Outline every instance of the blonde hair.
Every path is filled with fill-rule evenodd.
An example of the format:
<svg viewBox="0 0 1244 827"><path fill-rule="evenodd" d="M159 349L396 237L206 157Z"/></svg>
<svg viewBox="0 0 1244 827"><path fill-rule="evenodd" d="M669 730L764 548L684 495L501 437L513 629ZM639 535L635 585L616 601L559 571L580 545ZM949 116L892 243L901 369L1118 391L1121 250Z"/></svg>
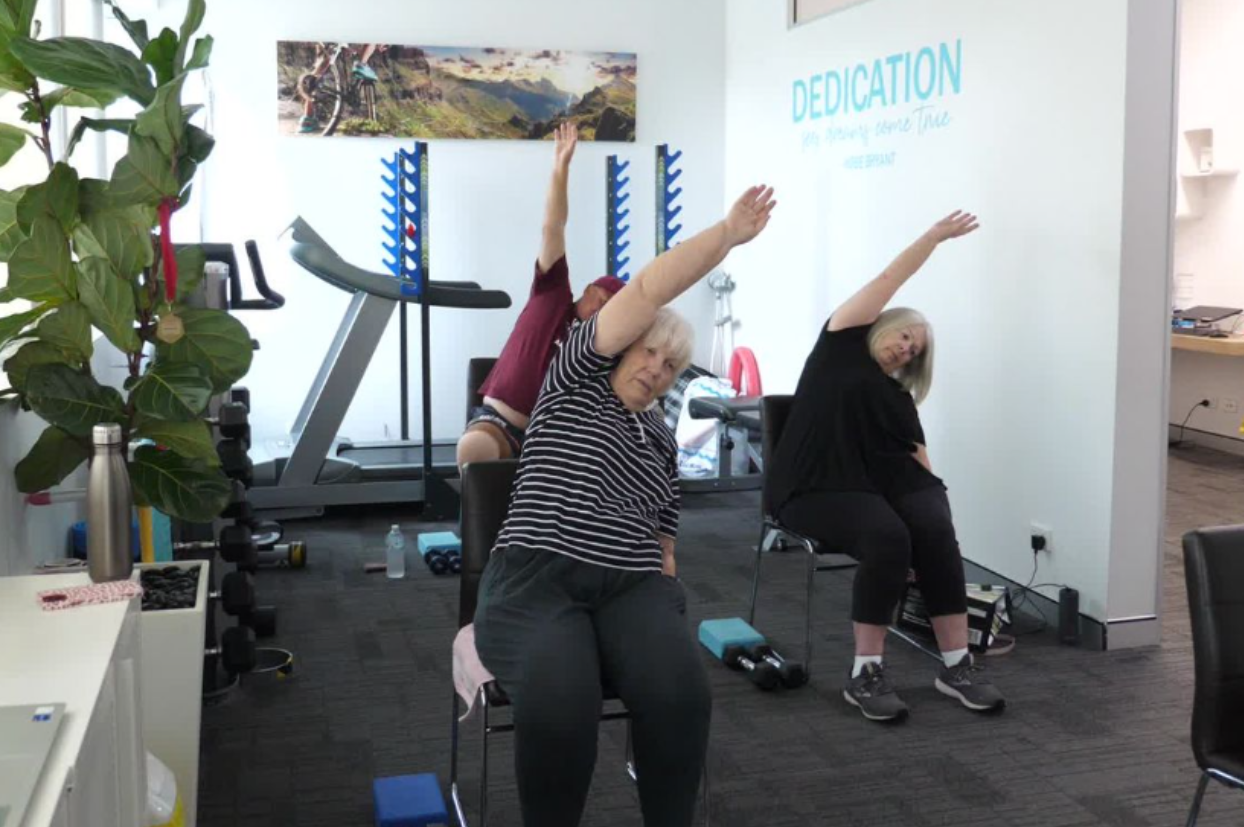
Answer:
<svg viewBox="0 0 1244 827"><path fill-rule="evenodd" d="M663 349L675 363L674 375L675 379L685 371L691 362L694 345L694 332L690 324L678 313L666 307L658 310L654 321L643 335L636 341L636 345Z"/></svg>
<svg viewBox="0 0 1244 827"><path fill-rule="evenodd" d="M913 397L917 405L922 403L931 389L934 363L934 338L932 326L922 314L911 308L898 307L884 310L873 324L868 335L869 352L873 353L877 341L890 332L908 327L919 326L924 328L926 333L926 343L917 356L892 374Z"/></svg>

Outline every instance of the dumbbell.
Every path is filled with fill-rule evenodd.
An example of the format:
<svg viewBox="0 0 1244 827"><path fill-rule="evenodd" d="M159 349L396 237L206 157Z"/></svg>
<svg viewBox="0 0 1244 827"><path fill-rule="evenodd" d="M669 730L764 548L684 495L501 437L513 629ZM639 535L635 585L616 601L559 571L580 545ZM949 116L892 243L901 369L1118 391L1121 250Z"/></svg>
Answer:
<svg viewBox="0 0 1244 827"><path fill-rule="evenodd" d="M225 630L222 636L220 647L205 650L205 656L218 658L227 673L234 674L249 672L255 668L257 661L257 653L252 630L242 626L234 626Z"/></svg>
<svg viewBox="0 0 1244 827"><path fill-rule="evenodd" d="M272 567L305 568L307 551L305 541L292 541L288 543L277 544L268 549L260 549L258 562L261 567Z"/></svg>
<svg viewBox="0 0 1244 827"><path fill-rule="evenodd" d="M257 638L269 638L275 636L277 628L277 610L275 606L259 606L254 608L246 615L240 621L253 630Z"/></svg>
<svg viewBox="0 0 1244 827"><path fill-rule="evenodd" d="M248 500L246 488L240 480L231 480L232 490L230 501L221 514L222 518L231 520L243 524L252 525L254 521L254 508Z"/></svg>
<svg viewBox="0 0 1244 827"><path fill-rule="evenodd" d="M777 688L782 682L778 669L772 664L765 660L755 661L748 656L747 650L740 646L727 646L722 656L722 662L732 669L746 672L750 680L758 687L763 690L769 691Z"/></svg>
<svg viewBox="0 0 1244 827"><path fill-rule="evenodd" d="M244 525L228 525L223 528L216 542L199 541L174 544L174 550L188 552L218 552L225 561L236 565L238 569L247 572L255 572L258 562L258 552L251 529Z"/></svg>
<svg viewBox="0 0 1244 827"><path fill-rule="evenodd" d="M247 446L239 439L225 439L217 442L217 452L223 472L231 479L241 482L246 488L250 488L253 482L253 463L249 455Z"/></svg>
<svg viewBox="0 0 1244 827"><path fill-rule="evenodd" d="M423 559L433 574L440 575L451 572L456 574L461 572L461 555L450 551L434 550L429 551L423 555Z"/></svg>
<svg viewBox="0 0 1244 827"><path fill-rule="evenodd" d="M239 386L230 389L230 402L244 406L248 412L251 408L251 399L249 389L245 387Z"/></svg>
<svg viewBox="0 0 1244 827"><path fill-rule="evenodd" d="M239 441L244 443L248 450L251 446L251 431L248 419L249 415L248 409L245 405L235 402L221 404L216 417L207 418L207 422L217 427L222 437Z"/></svg>
<svg viewBox="0 0 1244 827"><path fill-rule="evenodd" d="M242 571L228 572L222 579L219 591L211 593L210 597L219 601L222 608L226 614L236 617L248 615L254 609L255 601L255 592L253 582L249 574Z"/></svg>
<svg viewBox="0 0 1244 827"><path fill-rule="evenodd" d="M776 668L783 685L788 688L795 688L805 685L808 681L807 671L801 663L794 661L788 661L783 658L771 647L766 644L762 644L751 647L747 652L748 657L756 662L765 662Z"/></svg>

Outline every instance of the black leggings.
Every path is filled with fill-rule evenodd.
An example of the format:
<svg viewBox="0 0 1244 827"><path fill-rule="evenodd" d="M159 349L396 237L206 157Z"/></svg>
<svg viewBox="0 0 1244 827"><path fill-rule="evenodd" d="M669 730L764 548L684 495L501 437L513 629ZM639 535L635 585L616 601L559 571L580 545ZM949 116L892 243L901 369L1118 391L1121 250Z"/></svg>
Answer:
<svg viewBox="0 0 1244 827"><path fill-rule="evenodd" d="M778 516L786 526L817 540L830 550L848 554L860 562L854 579L852 617L855 622L873 625L890 625L895 609L904 592L908 571L913 569L931 617L962 614L967 611L964 570L946 493L942 487L931 487L890 501L874 492L819 492L800 495L785 505Z"/></svg>
<svg viewBox="0 0 1244 827"><path fill-rule="evenodd" d="M603 682L607 682L631 714L639 796L645 827L689 827L693 818L708 739L711 702L706 672L685 615L685 594L680 582L657 571L632 572L591 565L557 553L513 547L494 554L483 575L475 621L477 649L482 661L511 699L516 732L516 770L523 823L529 827L572 827L579 824L595 764Z"/></svg>

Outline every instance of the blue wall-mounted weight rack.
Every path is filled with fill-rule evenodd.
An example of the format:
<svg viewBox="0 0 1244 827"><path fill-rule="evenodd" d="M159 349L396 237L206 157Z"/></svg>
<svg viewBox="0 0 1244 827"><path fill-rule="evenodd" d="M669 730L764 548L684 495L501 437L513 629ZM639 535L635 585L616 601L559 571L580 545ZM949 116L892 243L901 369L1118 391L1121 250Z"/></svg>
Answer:
<svg viewBox="0 0 1244 827"><path fill-rule="evenodd" d="M682 210L682 206L673 204L683 191L681 187L674 187L674 182L682 175L682 170L674 168L683 153L679 151L670 153L667 144L661 144L656 147L656 203L655 207L656 225L656 256L661 254L675 245L674 238L682 228L682 224L674 224L674 220Z"/></svg>
<svg viewBox="0 0 1244 827"><path fill-rule="evenodd" d="M387 173L382 179L385 186L383 215L385 219L384 232L385 267L392 274L403 281L402 290L404 294L421 298L429 267L428 222L428 154L426 142L417 142L412 152L401 148L391 159L382 160Z"/></svg>
<svg viewBox="0 0 1244 827"><path fill-rule="evenodd" d="M630 229L627 219L630 212L629 208L624 206L631 194L626 191L631 178L623 176L630 165L630 161L619 162L616 155L609 155L607 159L606 218L606 233L607 249L606 272L628 282L630 275L627 266L631 257L624 255L631 242L624 237Z"/></svg>

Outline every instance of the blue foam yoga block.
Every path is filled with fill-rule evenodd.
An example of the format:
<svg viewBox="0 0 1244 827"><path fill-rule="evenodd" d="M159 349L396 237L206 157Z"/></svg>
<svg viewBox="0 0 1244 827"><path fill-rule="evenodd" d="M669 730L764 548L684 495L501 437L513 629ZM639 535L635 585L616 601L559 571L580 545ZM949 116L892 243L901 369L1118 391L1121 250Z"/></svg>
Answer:
<svg viewBox="0 0 1244 827"><path fill-rule="evenodd" d="M461 540L452 532L427 532L419 534L417 539L418 549L421 556L425 556L432 551L438 551L444 553L461 554Z"/></svg>
<svg viewBox="0 0 1244 827"><path fill-rule="evenodd" d="M722 658L727 647L735 645L746 647L765 643L765 637L740 618L727 618L702 621L699 627L699 642L718 658Z"/></svg>
<svg viewBox="0 0 1244 827"><path fill-rule="evenodd" d="M449 827L449 816L437 777L431 773L374 779L373 785L377 827Z"/></svg>

